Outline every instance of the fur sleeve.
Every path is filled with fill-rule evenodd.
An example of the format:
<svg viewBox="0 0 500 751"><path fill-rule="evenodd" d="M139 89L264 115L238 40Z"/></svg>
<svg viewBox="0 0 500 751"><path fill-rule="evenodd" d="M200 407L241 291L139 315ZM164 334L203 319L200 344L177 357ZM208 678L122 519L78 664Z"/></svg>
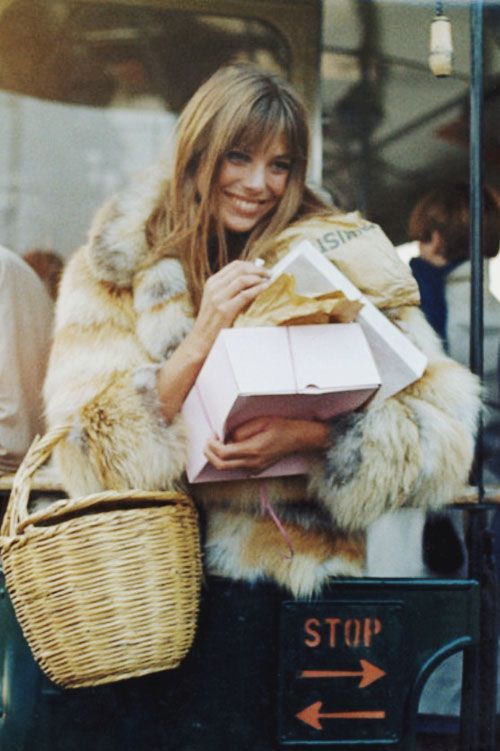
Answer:
<svg viewBox="0 0 500 751"><path fill-rule="evenodd" d="M159 308L166 320L171 299L166 297L160 304L157 299L137 310L134 306L134 289L129 287L119 288L96 279L89 256L89 248L85 247L76 253L67 266L61 285L56 314L55 336L44 391L48 425L70 424L70 435L57 449L57 460L65 487L71 495L85 494L104 489L124 489L128 488L161 489L172 487L180 478L184 470L186 441L184 427L179 416L170 425L163 420L156 390L156 370L163 358L152 354L146 345L154 340L152 332L142 342L139 330L144 316L151 316L151 308ZM163 349L168 349L165 334L162 330ZM180 335L176 328L172 336Z"/></svg>
<svg viewBox="0 0 500 751"><path fill-rule="evenodd" d="M444 356L434 334L418 309L402 309L396 322L427 355L430 363L422 378L385 402L375 401L363 411L346 415L332 423L331 432L332 444L322 463L315 468L310 479L310 490L329 511L337 524L344 528L353 530L365 528L383 513L405 506L436 507L452 502L466 483L473 457L474 437L480 406L480 390L478 380L465 368Z"/></svg>

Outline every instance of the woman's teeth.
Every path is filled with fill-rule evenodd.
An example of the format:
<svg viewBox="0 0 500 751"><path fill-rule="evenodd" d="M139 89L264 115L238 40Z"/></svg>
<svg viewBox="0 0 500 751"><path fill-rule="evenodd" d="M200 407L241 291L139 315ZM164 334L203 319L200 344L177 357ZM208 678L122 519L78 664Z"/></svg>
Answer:
<svg viewBox="0 0 500 751"><path fill-rule="evenodd" d="M236 208L240 209L243 211L254 211L260 206L260 202L256 201L249 201L242 199L232 197L232 201Z"/></svg>

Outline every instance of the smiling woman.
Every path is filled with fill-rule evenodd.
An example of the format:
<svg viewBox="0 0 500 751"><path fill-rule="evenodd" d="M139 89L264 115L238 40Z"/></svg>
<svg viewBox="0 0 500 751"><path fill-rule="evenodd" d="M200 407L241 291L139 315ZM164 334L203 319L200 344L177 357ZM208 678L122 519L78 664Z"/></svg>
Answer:
<svg viewBox="0 0 500 751"><path fill-rule="evenodd" d="M268 284L269 272L254 259L270 260L282 234L292 224L303 227L332 211L306 187L308 132L305 109L291 87L279 77L245 65L231 65L220 69L195 93L180 117L171 177L162 164L98 212L88 243L71 258L61 283L55 338L45 390L49 424L72 423L71 436L57 449L61 472L70 495L125 488L166 489L184 480L186 457L185 425L180 410L221 329L231 327L235 319ZM307 478L277 478L266 485L296 553L292 563L283 560L283 541L272 518L260 518L259 480L191 485L190 492L207 510L206 564L209 572L247 581L271 579L300 596L318 592L331 575L361 574L364 560L363 530L380 513L411 498L412 505L446 502L466 478L471 455L471 433L477 407L476 382L461 366L438 360L444 356L414 306L413 280L405 265L391 270L404 294L397 303L389 299L392 281L379 293L384 306L393 308L406 300L398 319L431 360L440 361L412 390L342 418L332 426L322 421L265 416L236 427L225 443L214 435L204 448L208 460L220 471L237 468L254 475L290 454L303 451L324 453ZM382 281L374 270L380 259L366 258L366 274Z"/></svg>
<svg viewBox="0 0 500 751"><path fill-rule="evenodd" d="M54 342L45 389L49 425L70 424L71 432L58 448L59 470L71 497L108 489L141 488L154 491L186 485L186 427L180 410L216 339L267 285L270 271L254 262L259 258L270 266L295 238L340 219L306 185L308 134L305 109L294 92L281 78L241 64L221 68L194 95L180 117L171 174L161 164L106 205L96 217L87 243L69 261L60 286ZM478 383L468 371L447 359L416 305L416 284L405 265L367 244L364 254L345 252L345 272L361 286L365 279L380 306L391 311L391 319L425 352L430 365L422 378L387 400L372 400L359 411L340 416L334 422L267 415L239 424L224 442L214 435L205 446L205 456L218 471L243 470L244 479L190 485L188 490L205 514L204 557L208 585L201 620L215 624L209 637L202 625L188 692L198 689L214 705L207 718L204 701L192 715L179 713L176 730L190 737L167 747L192 751L220 748L221 737L230 747L274 749L273 732L267 721L270 698L262 688L267 664L255 646L268 642L270 662L276 655L274 613L264 602L285 596L310 597L324 591L333 577L363 575L366 527L386 511L406 505L425 507L450 502L465 481L472 458L473 434L478 407ZM267 478L264 492L259 472L293 453L315 452L308 474ZM239 709L226 718L230 701L206 685L206 676L216 676L221 686L231 686L232 673L238 678ZM239 685L241 674L254 676L251 694L263 702L251 708ZM265 726L269 742L263 747L252 734ZM164 748L156 740L133 748ZM248 612L259 613L245 629ZM174 675L172 694L176 693L180 679ZM219 645L207 659L206 649L213 644ZM223 620L224 605L229 606L230 618Z"/></svg>

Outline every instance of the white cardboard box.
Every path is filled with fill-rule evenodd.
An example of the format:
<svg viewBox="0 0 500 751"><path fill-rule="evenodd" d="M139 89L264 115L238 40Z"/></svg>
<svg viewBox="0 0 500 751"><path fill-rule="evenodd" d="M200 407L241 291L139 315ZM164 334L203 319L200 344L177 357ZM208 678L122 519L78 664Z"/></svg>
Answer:
<svg viewBox="0 0 500 751"><path fill-rule="evenodd" d="M239 425L257 416L276 416L300 419L325 420L360 407L380 387L380 377L362 329L357 323L284 327L223 329L219 334L182 408L188 431L188 450L187 473L190 482L206 482L254 477L279 476L305 473L309 465L310 456L298 454L286 457L258 475L239 470L218 471L208 463L203 453L208 440L214 433L225 439Z"/></svg>
<svg viewBox="0 0 500 751"><path fill-rule="evenodd" d="M363 306L357 318L366 336L382 380L382 385L377 395L377 399L387 398L400 391L421 377L427 365L427 358L415 345L370 302L364 297L356 286L326 258L321 253L309 240L302 240L271 269L273 279L283 273L292 274L296 280L296 291L300 294L308 295L321 294L335 290L341 290L349 299L362 301Z"/></svg>

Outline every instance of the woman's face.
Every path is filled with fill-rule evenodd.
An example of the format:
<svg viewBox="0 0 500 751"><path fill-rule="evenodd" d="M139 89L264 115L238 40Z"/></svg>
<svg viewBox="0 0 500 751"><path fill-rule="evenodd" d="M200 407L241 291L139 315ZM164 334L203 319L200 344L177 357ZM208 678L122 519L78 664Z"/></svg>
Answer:
<svg viewBox="0 0 500 751"><path fill-rule="evenodd" d="M217 182L217 201L219 217L225 229L242 233L251 231L264 216L274 211L285 191L291 166L291 160L287 152L287 145L284 138L280 136L264 147L247 150L235 148L225 154Z"/></svg>

